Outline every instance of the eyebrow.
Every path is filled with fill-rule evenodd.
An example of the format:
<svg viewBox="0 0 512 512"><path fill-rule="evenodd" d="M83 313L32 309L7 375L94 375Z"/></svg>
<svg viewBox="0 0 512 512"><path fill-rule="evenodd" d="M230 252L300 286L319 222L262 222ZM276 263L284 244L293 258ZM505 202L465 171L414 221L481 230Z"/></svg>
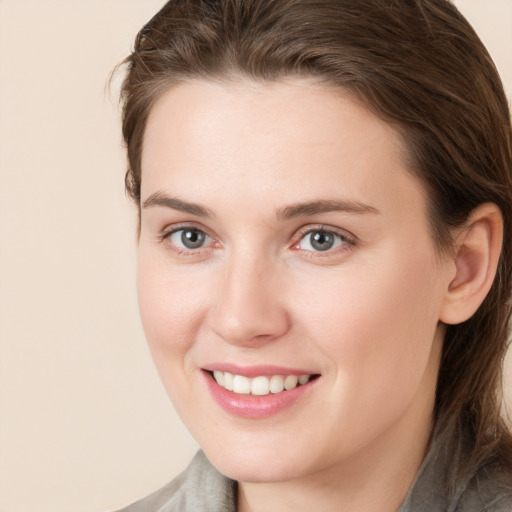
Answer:
<svg viewBox="0 0 512 512"><path fill-rule="evenodd" d="M277 220L287 220L292 218L309 216L319 214L333 212L342 212L362 214L379 214L380 212L377 208L358 201L344 200L318 200L315 201L293 204L277 210L276 215ZM216 217L208 208L176 198L168 196L163 192L159 191L149 196L142 204L142 208L149 208L157 206L165 207L180 211L201 217L210 218Z"/></svg>
<svg viewBox="0 0 512 512"><path fill-rule="evenodd" d="M187 202L180 199L167 196L164 192L156 192L148 197L142 204L142 208L149 208L159 206L169 208L201 217L213 218L214 214L209 209L194 203Z"/></svg>
<svg viewBox="0 0 512 512"><path fill-rule="evenodd" d="M342 200L319 200L316 201L294 204L278 210L276 215L279 220L284 220L299 217L309 216L317 214L333 212L342 212L362 214L379 214L380 212L377 208L358 201Z"/></svg>

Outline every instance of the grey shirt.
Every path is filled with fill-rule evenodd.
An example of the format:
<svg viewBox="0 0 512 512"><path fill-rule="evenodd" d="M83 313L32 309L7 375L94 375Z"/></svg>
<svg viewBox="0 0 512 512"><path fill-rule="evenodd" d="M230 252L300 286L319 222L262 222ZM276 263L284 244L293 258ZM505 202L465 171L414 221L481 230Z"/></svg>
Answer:
<svg viewBox="0 0 512 512"><path fill-rule="evenodd" d="M407 496L397 512L512 512L512 494L508 493L504 495L495 487L496 479L485 469L476 474L470 475L458 483L454 490L450 488L448 470L450 459L453 455L439 440L435 438ZM199 451L187 469L175 479L159 490L119 512L237 512L237 483L220 474L211 464L202 451Z"/></svg>

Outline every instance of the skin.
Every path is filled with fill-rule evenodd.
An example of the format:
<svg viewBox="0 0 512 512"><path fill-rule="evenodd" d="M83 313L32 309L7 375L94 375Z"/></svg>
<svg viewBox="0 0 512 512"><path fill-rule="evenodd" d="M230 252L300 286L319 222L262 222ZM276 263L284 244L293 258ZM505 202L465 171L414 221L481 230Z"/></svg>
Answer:
<svg viewBox="0 0 512 512"><path fill-rule="evenodd" d="M239 481L239 510L281 510L396 510L404 498L424 457L432 430L434 395L444 329L440 321L456 268L453 259L439 254L429 232L424 187L405 167L401 144L393 129L348 96L303 78L274 83L192 81L175 87L163 95L151 110L143 143L141 228L138 255L138 292L142 320L152 355L165 387L181 417L212 463L224 474ZM303 368L321 376L300 400L267 419L242 419L223 411L208 393L202 368L214 362ZM289 216L281 215L287 206L324 200L349 203L350 209ZM180 245L180 230L187 226L208 234L203 247L189 250ZM331 232L337 242L332 250L314 251L308 233L321 229ZM165 196L202 207L182 212L175 203L153 200Z"/></svg>

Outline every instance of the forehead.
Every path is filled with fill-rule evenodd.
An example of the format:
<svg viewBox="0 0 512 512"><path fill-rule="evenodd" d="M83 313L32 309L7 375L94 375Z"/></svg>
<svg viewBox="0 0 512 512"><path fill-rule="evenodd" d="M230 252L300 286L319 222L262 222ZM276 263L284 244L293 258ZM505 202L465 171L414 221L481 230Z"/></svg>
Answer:
<svg viewBox="0 0 512 512"><path fill-rule="evenodd" d="M313 194L323 199L335 192L363 202L372 201L378 209L387 201L392 209L396 201L392 198L405 187L415 187L416 199L424 194L421 185L405 167L401 140L393 128L366 109L344 92L303 79L291 79L283 82L262 83L248 82L224 83L198 81L182 84L168 91L156 102L149 116L143 144L142 161L142 198L161 190L194 190L196 201L206 201L216 194L225 198L252 190L255 198L267 197L276 190L297 201L308 200Z"/></svg>

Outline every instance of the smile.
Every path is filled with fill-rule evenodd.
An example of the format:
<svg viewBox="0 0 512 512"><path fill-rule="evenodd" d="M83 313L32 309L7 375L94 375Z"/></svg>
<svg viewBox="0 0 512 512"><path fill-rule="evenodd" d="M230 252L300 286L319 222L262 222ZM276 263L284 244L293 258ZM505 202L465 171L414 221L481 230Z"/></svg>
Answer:
<svg viewBox="0 0 512 512"><path fill-rule="evenodd" d="M319 385L322 375L317 373L309 372L305 369L293 369L277 366L267 365L244 367L227 363L214 363L202 369L204 380L211 397L219 406L231 415L247 419L264 419L294 407L298 402L303 403Z"/></svg>
<svg viewBox="0 0 512 512"><path fill-rule="evenodd" d="M237 394L262 396L279 393L292 390L301 385L307 384L313 376L306 374L298 376L296 375L283 375L257 376L253 378L222 371L214 370L213 376L218 385L227 390Z"/></svg>

